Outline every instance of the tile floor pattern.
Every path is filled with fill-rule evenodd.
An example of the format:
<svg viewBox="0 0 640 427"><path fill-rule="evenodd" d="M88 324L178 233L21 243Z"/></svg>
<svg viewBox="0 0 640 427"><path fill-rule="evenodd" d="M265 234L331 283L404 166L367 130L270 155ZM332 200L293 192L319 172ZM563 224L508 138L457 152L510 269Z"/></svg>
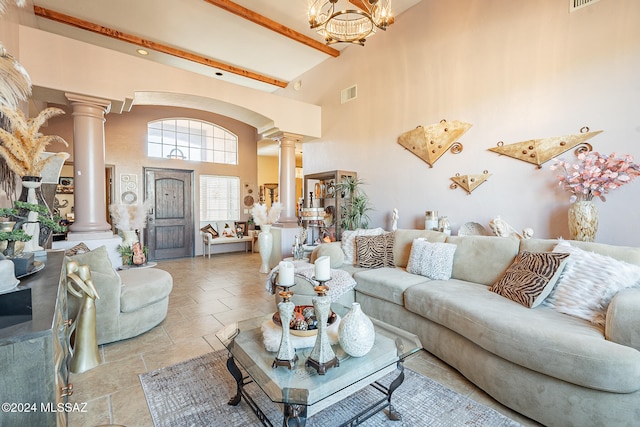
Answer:
<svg viewBox="0 0 640 427"><path fill-rule="evenodd" d="M101 346L100 352L104 362L99 366L82 374L71 374L70 379L74 386L74 392L69 402L87 402L85 413L69 413L68 426L73 427L90 427L113 424L135 427L152 427L153 425L139 380L138 374L174 364L212 351L224 348L214 335L222 326L231 322L274 312L274 297L267 293L264 286L266 275L258 272L260 264L259 254L238 253L218 254L209 259L201 257L162 261L157 266L173 274L174 286L170 298L167 318L158 326L146 333L134 338ZM421 352L406 363L407 367L422 373L454 390L496 410L527 426L539 426L539 424L512 411L499 404L447 365L425 351Z"/></svg>

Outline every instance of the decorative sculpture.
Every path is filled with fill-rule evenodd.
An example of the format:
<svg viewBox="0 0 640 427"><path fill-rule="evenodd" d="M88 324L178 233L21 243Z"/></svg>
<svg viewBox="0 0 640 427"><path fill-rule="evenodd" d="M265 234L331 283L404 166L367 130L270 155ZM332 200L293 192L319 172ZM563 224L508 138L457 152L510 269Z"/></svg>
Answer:
<svg viewBox="0 0 640 427"><path fill-rule="evenodd" d="M461 143L456 142L472 125L468 123L462 122L456 120L449 122L443 119L439 123L430 125L425 128L420 126L413 130L404 133L398 138L398 143L429 164L430 168L448 149L455 155L462 151L463 147Z"/></svg>
<svg viewBox="0 0 640 427"><path fill-rule="evenodd" d="M509 237L514 236L521 240L524 239L529 239L533 237L534 233L532 228L524 228L521 235L510 225L499 216L498 216L490 221L489 225L494 234L499 237Z"/></svg>
<svg viewBox="0 0 640 427"><path fill-rule="evenodd" d="M396 208L393 209L392 220L392 231L396 231L397 229L397 224L399 217L398 209Z"/></svg>
<svg viewBox="0 0 640 427"><path fill-rule="evenodd" d="M90 270L88 265L79 265L77 261L70 261L66 263L67 288L70 294L83 299L79 310L77 320L74 324L75 330L75 338L69 370L74 373L82 373L99 365L101 361L98 349L96 326L96 314L95 299L99 299L99 296L91 278ZM75 285L80 289L76 289Z"/></svg>
<svg viewBox="0 0 640 427"><path fill-rule="evenodd" d="M586 126L580 129L580 133L566 136L537 139L505 145L502 141L498 142L497 146L488 150L534 164L541 168L542 164L573 148L583 145L584 147L577 148L577 152L584 151L592 151L592 146L585 142L603 131L597 131L589 132L589 128Z"/></svg>
<svg viewBox="0 0 640 427"><path fill-rule="evenodd" d="M315 344L305 364L307 367L311 366L321 375L326 374L326 370L334 366L339 367L339 362L331 347L327 332L327 321L330 311L331 299L326 294L328 287L325 285L318 285L314 289L318 295L312 299L313 303L314 309L318 323L317 327L318 331Z"/></svg>
<svg viewBox="0 0 640 427"><path fill-rule="evenodd" d="M485 169L482 174L468 175L460 175L459 173L455 176L450 178L454 182L450 186L451 189L455 189L459 186L463 188L469 194L477 188L488 179L491 175Z"/></svg>

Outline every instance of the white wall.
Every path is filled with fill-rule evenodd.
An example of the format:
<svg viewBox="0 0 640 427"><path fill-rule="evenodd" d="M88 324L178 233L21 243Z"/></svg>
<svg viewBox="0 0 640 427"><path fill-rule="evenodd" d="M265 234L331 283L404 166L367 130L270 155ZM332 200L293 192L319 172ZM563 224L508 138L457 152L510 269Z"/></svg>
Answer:
<svg viewBox="0 0 640 427"><path fill-rule="evenodd" d="M549 170L550 161L541 170L530 164L487 151L500 140L507 144L533 139L574 134L583 126L605 131L590 141L596 151L630 153L640 162L640 2L636 0L604 0L570 14L565 0L514 1L510 0L424 0L400 16L392 27L371 37L364 47L348 47L339 59L329 59L302 77L302 90L283 89L279 94L322 106L322 139L304 144L304 173L338 169L354 170L371 185L364 187L374 203L373 225L389 228L392 208L397 207L400 213L399 228L424 227L424 210L437 210L450 218L454 230L470 220L485 225L498 214L516 228L533 227L537 237L569 237L566 216L570 196L556 186L555 172ZM606 203L598 202L600 225L597 241L640 246L640 181L611 192ZM466 121L474 125L459 141L465 146L461 154L446 153L432 168L397 143L399 135L418 126L436 123L442 119ZM450 190L450 177L460 174L478 174L487 169L493 176L470 195L461 189ZM358 98L341 106L340 90L357 83ZM562 157L572 159L571 151Z"/></svg>

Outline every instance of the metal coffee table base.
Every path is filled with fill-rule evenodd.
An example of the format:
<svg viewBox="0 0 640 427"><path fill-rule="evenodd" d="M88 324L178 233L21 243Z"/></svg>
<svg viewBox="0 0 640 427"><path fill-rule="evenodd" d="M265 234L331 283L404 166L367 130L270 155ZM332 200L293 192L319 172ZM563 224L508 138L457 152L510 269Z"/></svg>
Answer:
<svg viewBox="0 0 640 427"><path fill-rule="evenodd" d="M374 382L370 385L382 393L385 397L373 403L352 418L348 421L338 427L351 427L359 425L377 413L387 408L387 417L393 421L401 420L401 416L395 409L391 403L391 397L393 393L404 381L404 368L402 362L398 362L397 367L400 371L398 375L388 387L386 387L378 382ZM244 386L253 382L249 376L243 377L242 373L235 363L233 356L230 356L227 361L227 368L235 380L237 385L236 395L229 400L228 404L232 406L236 406L244 399L259 419L263 426L272 427L274 426L251 397L244 389ZM282 427L302 427L306 425L307 413L307 406L296 404L284 404L284 414Z"/></svg>

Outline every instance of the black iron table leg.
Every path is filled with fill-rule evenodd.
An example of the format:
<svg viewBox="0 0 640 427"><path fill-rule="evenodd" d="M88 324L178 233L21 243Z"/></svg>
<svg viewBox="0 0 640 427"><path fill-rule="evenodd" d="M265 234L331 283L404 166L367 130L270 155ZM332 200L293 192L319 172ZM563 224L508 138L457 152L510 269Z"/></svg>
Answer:
<svg viewBox="0 0 640 427"><path fill-rule="evenodd" d="M293 405L285 404L284 409L283 427L303 427L306 425L307 413L307 406L303 405Z"/></svg>
<svg viewBox="0 0 640 427"><path fill-rule="evenodd" d="M398 368L400 372L398 376L390 385L388 389L388 394L387 398L388 404L388 410L386 411L388 419L394 421L398 421L402 419L401 415L394 407L391 402L392 393L403 383L405 377L404 372L404 367L402 363L398 363Z"/></svg>
<svg viewBox="0 0 640 427"><path fill-rule="evenodd" d="M236 395L231 398L228 402L228 405L237 406L240 402L242 397L243 385L243 378L242 374L240 370L235 363L232 356L227 359L226 365L228 370L236 381L237 387Z"/></svg>

